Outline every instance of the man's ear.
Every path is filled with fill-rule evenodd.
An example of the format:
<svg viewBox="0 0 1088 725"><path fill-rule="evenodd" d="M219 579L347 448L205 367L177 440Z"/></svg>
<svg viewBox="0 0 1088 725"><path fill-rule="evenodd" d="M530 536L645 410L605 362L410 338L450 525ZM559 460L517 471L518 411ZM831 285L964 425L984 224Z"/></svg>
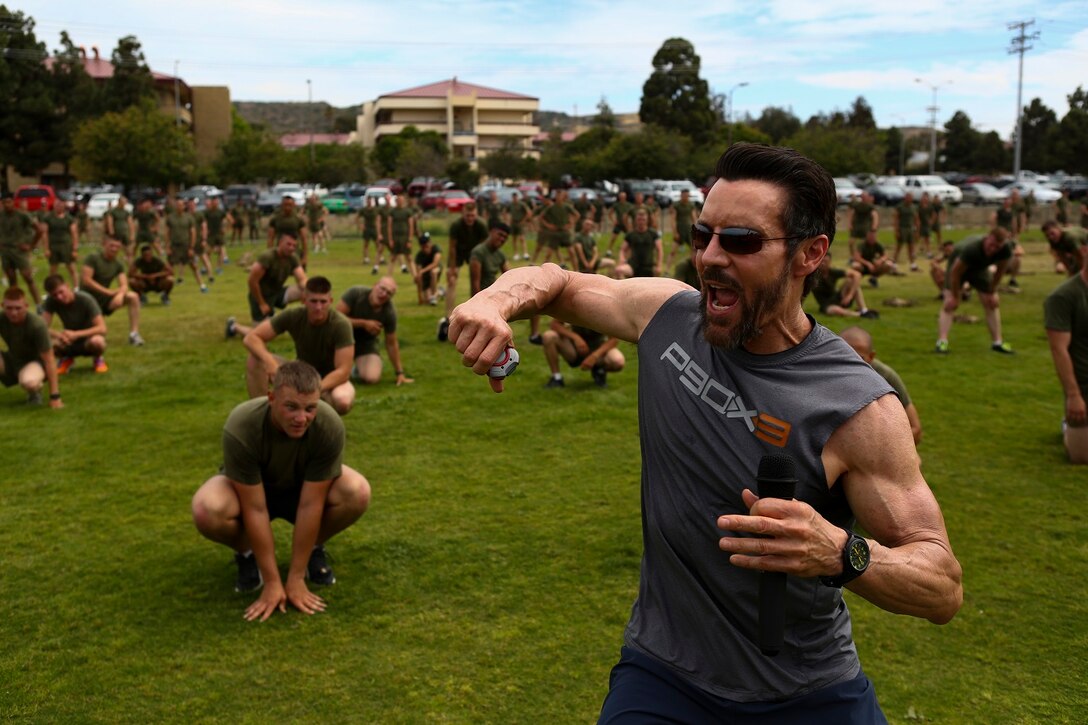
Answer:
<svg viewBox="0 0 1088 725"><path fill-rule="evenodd" d="M806 240L802 243L795 253L793 261L794 273L800 277L806 277L817 270L828 251L830 242L827 236L822 234Z"/></svg>

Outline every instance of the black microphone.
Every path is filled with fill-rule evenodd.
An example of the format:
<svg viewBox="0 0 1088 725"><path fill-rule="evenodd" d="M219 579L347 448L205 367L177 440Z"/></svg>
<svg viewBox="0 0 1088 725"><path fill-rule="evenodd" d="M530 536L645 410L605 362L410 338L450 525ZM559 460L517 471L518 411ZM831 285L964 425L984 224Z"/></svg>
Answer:
<svg viewBox="0 0 1088 725"><path fill-rule="evenodd" d="M781 650L783 644L787 575L783 572L760 572L758 638L761 652L767 656L776 656ZM763 455L759 464L756 480L758 489L757 494L761 498L793 499L796 482L793 457L787 454Z"/></svg>

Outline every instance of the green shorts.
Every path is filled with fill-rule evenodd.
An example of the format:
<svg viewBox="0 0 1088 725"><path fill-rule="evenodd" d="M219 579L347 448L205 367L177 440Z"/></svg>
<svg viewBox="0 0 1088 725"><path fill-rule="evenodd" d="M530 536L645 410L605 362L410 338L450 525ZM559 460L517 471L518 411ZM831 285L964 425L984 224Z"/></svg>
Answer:
<svg viewBox="0 0 1088 725"><path fill-rule="evenodd" d="M225 245L224 236L220 235L209 235L207 242L208 246L215 248L216 247L221 247Z"/></svg>
<svg viewBox="0 0 1088 725"><path fill-rule="evenodd" d="M50 246L50 264L71 264L75 258L71 244L65 244L57 247Z"/></svg>
<svg viewBox="0 0 1088 725"><path fill-rule="evenodd" d="M138 229L135 238L137 244L153 244L155 240L154 234L150 230Z"/></svg>
<svg viewBox="0 0 1088 725"><path fill-rule="evenodd" d="M406 232L404 236L394 235L391 247L392 254L404 254L406 255L410 253L410 244Z"/></svg>
<svg viewBox="0 0 1088 725"><path fill-rule="evenodd" d="M0 383L5 387L12 387L18 383L18 374L21 368L13 358L8 351L0 351L0 356L3 362L3 371L0 375Z"/></svg>
<svg viewBox="0 0 1088 725"><path fill-rule="evenodd" d="M29 252L23 251L17 248L6 247L0 250L0 262L4 271L27 271L31 270L32 266L30 259Z"/></svg>
<svg viewBox="0 0 1088 725"><path fill-rule="evenodd" d="M692 231L690 225L686 226L681 225L676 231L674 238L674 242L684 245L690 246L692 242Z"/></svg>
<svg viewBox="0 0 1088 725"><path fill-rule="evenodd" d="M182 265L190 263L190 255L188 246L182 247L178 247L172 246L169 253L168 260L171 265Z"/></svg>
<svg viewBox="0 0 1088 725"><path fill-rule="evenodd" d="M563 230L565 231L558 231L553 233L554 235L555 244L551 245L554 248L569 248L572 243L572 235L570 231Z"/></svg>
<svg viewBox="0 0 1088 725"><path fill-rule="evenodd" d="M363 241L377 241L377 231L372 229L373 230L368 230L364 229L362 235Z"/></svg>
<svg viewBox="0 0 1088 725"><path fill-rule="evenodd" d="M984 269L965 275L962 281L967 283L973 288L979 292L985 294L989 294L993 292L993 277L988 267ZM954 262L949 262L946 267L945 284L945 288L949 289L949 284L952 278L951 270Z"/></svg>
<svg viewBox="0 0 1088 725"><path fill-rule="evenodd" d="M910 244L915 242L916 238L913 229L907 230L900 229L899 232L899 239L898 244Z"/></svg>
<svg viewBox="0 0 1088 725"><path fill-rule="evenodd" d="M510 236L513 237L522 236L523 232L522 224L518 223L511 223L511 229Z"/></svg>
<svg viewBox="0 0 1088 725"><path fill-rule="evenodd" d="M266 296L265 300L273 310L266 316L263 314L257 301L251 292L248 296L251 312L251 318L256 324L271 317L274 313L275 309L285 309L286 303L287 286L281 288L274 296L270 298Z"/></svg>

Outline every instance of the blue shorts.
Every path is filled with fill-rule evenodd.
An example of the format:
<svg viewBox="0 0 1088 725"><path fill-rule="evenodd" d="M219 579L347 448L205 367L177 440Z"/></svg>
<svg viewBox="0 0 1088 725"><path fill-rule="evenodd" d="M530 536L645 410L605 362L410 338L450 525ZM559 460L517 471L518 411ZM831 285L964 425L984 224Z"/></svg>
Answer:
<svg viewBox="0 0 1088 725"><path fill-rule="evenodd" d="M741 725L773 723L777 725L810 725L824 723L831 725L886 725L887 721L879 707L872 684L863 672L851 680L791 699L778 702L737 702L713 695L688 682L664 665L637 651L623 646L619 663L611 671L609 691L597 723L640 725L651 722L676 722L691 725L703 723Z"/></svg>

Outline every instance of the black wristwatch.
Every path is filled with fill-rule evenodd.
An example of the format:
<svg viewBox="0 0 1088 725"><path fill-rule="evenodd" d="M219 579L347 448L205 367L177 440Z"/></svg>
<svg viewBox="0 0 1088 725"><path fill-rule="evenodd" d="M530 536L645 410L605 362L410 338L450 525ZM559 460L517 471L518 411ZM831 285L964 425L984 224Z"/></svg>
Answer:
<svg viewBox="0 0 1088 725"><path fill-rule="evenodd" d="M842 573L836 576L821 576L820 580L823 585L833 587L840 588L861 575L867 570L870 562L870 550L866 540L852 531L844 529L849 536L842 552Z"/></svg>

